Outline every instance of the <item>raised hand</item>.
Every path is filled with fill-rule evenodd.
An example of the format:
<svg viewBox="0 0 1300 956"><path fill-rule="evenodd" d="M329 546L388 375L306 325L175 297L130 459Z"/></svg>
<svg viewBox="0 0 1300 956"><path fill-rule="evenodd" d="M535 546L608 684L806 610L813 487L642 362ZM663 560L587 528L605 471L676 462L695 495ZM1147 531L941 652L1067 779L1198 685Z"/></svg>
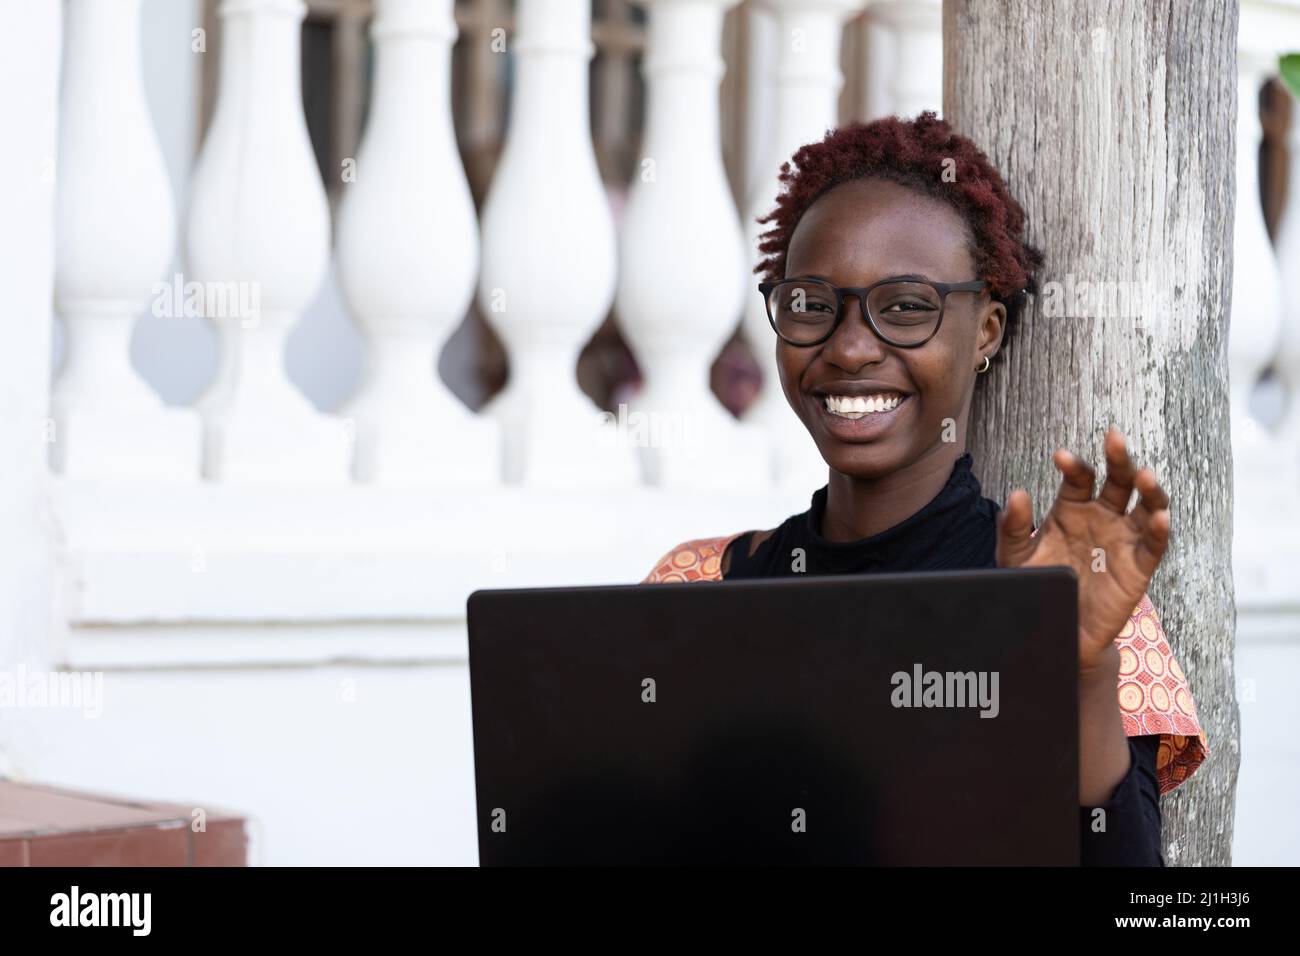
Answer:
<svg viewBox="0 0 1300 956"><path fill-rule="evenodd" d="M1169 498L1150 469L1136 469L1129 456L1123 434L1111 428L1104 441L1107 474L1099 495L1094 497L1096 477L1092 466L1070 452L1058 448L1052 459L1063 477L1056 499L1037 531L1033 532L1033 509L1029 494L1021 488L1012 492L998 520L997 562L1000 567L1069 566L1077 573L1079 594L1079 674L1087 676L1103 668L1113 651L1113 642L1146 591L1152 577L1167 548L1170 534ZM1135 489L1139 497L1133 511L1126 510Z"/></svg>

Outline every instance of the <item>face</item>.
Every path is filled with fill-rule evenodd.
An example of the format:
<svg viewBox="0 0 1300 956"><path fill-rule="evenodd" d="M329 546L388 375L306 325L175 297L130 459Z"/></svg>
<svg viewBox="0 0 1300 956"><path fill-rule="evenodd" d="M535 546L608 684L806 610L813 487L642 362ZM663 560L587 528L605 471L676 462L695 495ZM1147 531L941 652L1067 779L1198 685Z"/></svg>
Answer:
<svg viewBox="0 0 1300 956"><path fill-rule="evenodd" d="M947 296L938 333L921 347L903 349L885 343L865 324L856 296L845 297L843 318L832 337L818 346L796 347L777 339L777 362L784 393L833 470L855 477L875 480L937 455L954 458L965 446L966 424L977 366L999 348L1005 323L1005 309L985 292L952 292ZM843 183L820 198L804 213L790 241L785 278L821 278L837 286L864 287L889 277L912 276L939 282L963 282L978 278L968 245L970 233L960 215L945 203L886 180ZM863 412L861 398L873 410Z"/></svg>

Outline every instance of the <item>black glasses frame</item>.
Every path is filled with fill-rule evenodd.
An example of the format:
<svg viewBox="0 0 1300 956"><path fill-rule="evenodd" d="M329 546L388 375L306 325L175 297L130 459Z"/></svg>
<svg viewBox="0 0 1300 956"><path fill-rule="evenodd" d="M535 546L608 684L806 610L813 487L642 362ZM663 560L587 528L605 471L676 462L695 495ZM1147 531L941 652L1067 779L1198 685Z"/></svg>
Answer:
<svg viewBox="0 0 1300 956"><path fill-rule="evenodd" d="M936 282L914 276L895 276L883 279L866 287L838 287L822 279L788 279L760 283L758 288L763 297L770 325L781 340L794 347L815 347L829 340L840 326L845 315L844 300L846 296L857 296L859 303L859 310L868 326L879 339L889 345L900 348L919 348L927 343L939 332L945 311L947 295L952 292L979 292L986 289L988 283L983 280L949 283ZM867 305L868 294L877 287L898 282L926 285L934 289L940 298L939 316L932 331L924 340L914 343L897 342L885 335L877 325ZM795 282L803 284L817 284L835 292L837 304L835 316L826 335L812 342L795 342L781 335L772 311L771 291L780 285Z"/></svg>

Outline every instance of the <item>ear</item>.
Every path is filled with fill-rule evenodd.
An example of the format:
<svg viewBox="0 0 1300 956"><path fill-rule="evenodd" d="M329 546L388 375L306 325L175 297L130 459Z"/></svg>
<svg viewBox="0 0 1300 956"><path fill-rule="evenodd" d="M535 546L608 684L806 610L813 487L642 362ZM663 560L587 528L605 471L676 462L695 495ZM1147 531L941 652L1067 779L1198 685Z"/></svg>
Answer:
<svg viewBox="0 0 1300 956"><path fill-rule="evenodd" d="M1005 304L990 297L989 301L984 304L979 312L977 330L977 351L972 361L978 366L985 356L992 358L1000 349L1006 327L1007 315Z"/></svg>

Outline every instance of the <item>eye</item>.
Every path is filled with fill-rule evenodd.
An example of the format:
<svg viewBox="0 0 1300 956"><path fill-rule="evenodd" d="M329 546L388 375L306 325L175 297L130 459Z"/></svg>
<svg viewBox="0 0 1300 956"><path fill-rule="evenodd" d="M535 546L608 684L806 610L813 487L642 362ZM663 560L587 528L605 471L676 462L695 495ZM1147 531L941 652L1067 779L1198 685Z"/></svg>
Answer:
<svg viewBox="0 0 1300 956"><path fill-rule="evenodd" d="M914 312L933 311L934 307L931 303L914 301L900 301L888 304L882 311L884 312L907 313Z"/></svg>

